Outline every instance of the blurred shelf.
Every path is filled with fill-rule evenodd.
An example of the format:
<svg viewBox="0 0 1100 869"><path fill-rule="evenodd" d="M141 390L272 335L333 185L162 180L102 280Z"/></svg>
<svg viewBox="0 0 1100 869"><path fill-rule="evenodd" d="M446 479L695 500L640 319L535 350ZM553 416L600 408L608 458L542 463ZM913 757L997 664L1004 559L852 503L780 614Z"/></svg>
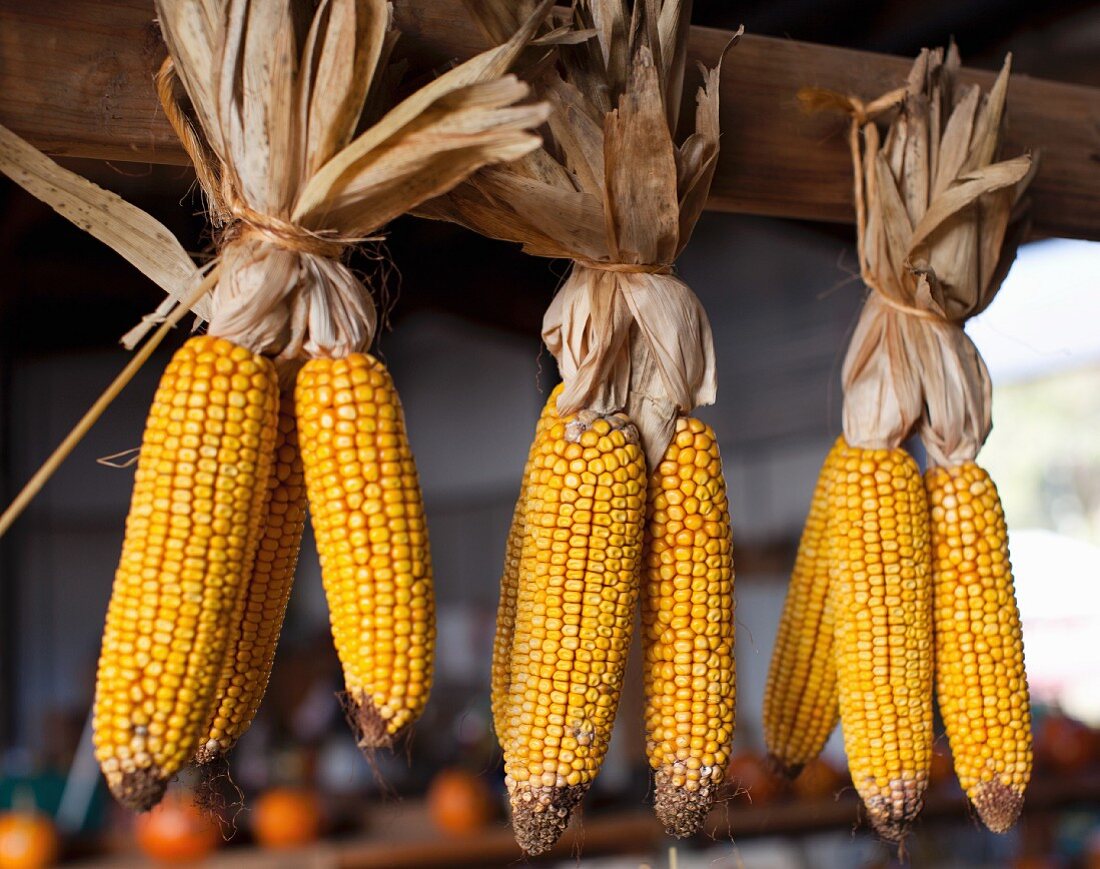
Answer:
<svg viewBox="0 0 1100 869"><path fill-rule="evenodd" d="M835 798L812 801L783 802L755 807L746 805L747 800L739 796L737 808L716 808L708 818L707 831L712 838L746 837L789 834L804 834L832 830L853 830L862 826L861 807L853 789L848 787ZM1032 782L1027 789L1023 818L1029 817L1073 805L1100 807L1100 770L1081 775L1038 779ZM917 823L917 828L930 822L948 821L979 823L964 794L956 786L934 790L926 797L924 808Z"/></svg>
<svg viewBox="0 0 1100 869"><path fill-rule="evenodd" d="M572 825L558 845L540 860L524 861L508 826L500 822L470 837L446 837L435 831L423 802L408 801L375 807L370 813L370 833L353 839L328 841L297 851L270 852L251 847L227 848L205 864L213 869L377 869L430 869L434 867L507 867L526 862L566 861L612 853L652 854L672 844L649 811L637 810L614 813L600 813ZM743 794L710 814L705 837L716 841L763 836L794 836L829 831L851 831L861 827L858 799L850 788L836 798L752 806ZM1070 806L1100 808L1100 771L1084 775L1036 780L1028 789L1024 820ZM961 791L934 792L928 796L917 830L944 821L978 824ZM133 856L122 856L84 866L119 867L135 865Z"/></svg>

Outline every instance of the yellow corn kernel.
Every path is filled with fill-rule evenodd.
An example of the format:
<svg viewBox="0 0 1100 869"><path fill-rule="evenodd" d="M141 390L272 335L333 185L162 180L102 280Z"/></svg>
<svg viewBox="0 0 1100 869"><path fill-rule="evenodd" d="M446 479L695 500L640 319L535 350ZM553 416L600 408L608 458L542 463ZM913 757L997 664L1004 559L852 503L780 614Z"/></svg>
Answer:
<svg viewBox="0 0 1100 869"><path fill-rule="evenodd" d="M529 480L514 632L505 757L506 782L510 794L516 838L524 852L537 855L552 846L568 823L570 813L593 781L607 749L622 685L636 602L645 511L646 470L636 430L624 415L602 416L583 410L577 416L556 421L539 441Z"/></svg>
<svg viewBox="0 0 1100 869"><path fill-rule="evenodd" d="M997 489L985 470L971 461L955 467L930 469L925 475L932 520L934 626L937 700L951 747L957 777L988 829L1003 833L1013 826L1020 812L1032 765L1030 708L1019 613L1014 592L1005 521Z"/></svg>
<svg viewBox="0 0 1100 869"><path fill-rule="evenodd" d="M932 656L931 559L928 506L922 477L914 460L902 449L862 449L848 446L842 449L839 472L832 482L828 535L831 566L829 589L835 621L835 648L841 718L850 772L873 825L884 838L900 842L922 805L931 759L932 733Z"/></svg>
<svg viewBox="0 0 1100 869"><path fill-rule="evenodd" d="M834 651L834 620L828 597L830 565L827 549L826 527L829 513L830 482L839 470L844 448L843 438L838 440L825 460L816 485L802 535L779 625L766 683L763 712L764 738L773 766L792 779L797 776L804 765L818 756L839 718Z"/></svg>
<svg viewBox="0 0 1100 869"><path fill-rule="evenodd" d="M515 507L505 550L492 659L491 704L494 727L502 746L506 740L506 713L511 671L511 658L520 560L524 535L524 517L528 482L533 462L537 453L539 439L558 417L556 404L562 388L561 383L553 389L544 406L536 425L535 435L524 470L520 492Z"/></svg>
<svg viewBox="0 0 1100 869"><path fill-rule="evenodd" d="M669 834L682 837L698 833L712 805L728 761L735 716L734 617L732 543L729 509L718 444L713 430L699 419L680 418L661 464L650 477L643 580L641 588L647 754L655 776L654 802L657 815Z"/></svg>
<svg viewBox="0 0 1100 869"><path fill-rule="evenodd" d="M362 750L388 747L419 717L431 686L435 633L431 561L422 498L415 463L408 443L402 408L390 375L382 363L367 354L353 354L343 359L315 359L306 363L298 374L295 402L308 497L336 648L344 673L349 715Z"/></svg>
<svg viewBox="0 0 1100 869"><path fill-rule="evenodd" d="M190 338L169 362L153 401L143 438L121 557L108 610L97 674L93 725L97 758L115 798L133 809L147 810L161 798L167 782L193 755L211 715L234 614L257 550L265 497L272 468L278 401L277 377L271 361L218 337L202 336Z"/></svg>
<svg viewBox="0 0 1100 869"><path fill-rule="evenodd" d="M274 452L275 460L268 491L260 537L252 572L240 604L216 694L217 704L195 758L198 764L207 764L217 760L230 750L251 724L266 689L293 582L306 516L305 486L295 424L293 397L288 394L282 397Z"/></svg>

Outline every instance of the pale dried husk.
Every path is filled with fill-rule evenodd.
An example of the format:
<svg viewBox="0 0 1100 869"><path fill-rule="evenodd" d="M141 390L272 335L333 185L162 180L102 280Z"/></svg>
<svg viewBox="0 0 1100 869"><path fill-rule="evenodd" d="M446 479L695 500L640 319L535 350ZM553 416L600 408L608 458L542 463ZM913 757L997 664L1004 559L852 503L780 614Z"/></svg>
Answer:
<svg viewBox="0 0 1100 869"><path fill-rule="evenodd" d="M315 5L286 0L157 0L156 7L171 59L158 84L165 107L193 161L215 226L221 229L216 283L211 297L194 302L193 311L210 322L210 331L291 365L309 356L340 356L368 347L376 329L375 307L363 283L341 261L340 253L352 244L375 237L381 226L421 202L444 192L482 166L528 155L541 141L532 130L547 119L547 104L524 102L530 88L506 72L550 8L550 0L535 4L509 40L448 71L385 113L376 110L389 99L388 56L395 40L391 4L382 0L323 0ZM0 171L123 255L170 294L167 302L123 338L131 348L199 284L208 268L197 268L170 233L153 218L43 156L14 134L0 127Z"/></svg>
<svg viewBox="0 0 1100 869"><path fill-rule="evenodd" d="M706 313L690 288L672 273L672 265L686 244L705 203L719 151L719 68L703 70L704 82L697 95L694 130L679 143L675 140L691 4L685 0L638 0L630 11L625 0L583 0L574 5L569 20L544 40L559 44L551 63L541 56L532 61L530 77L538 95L553 104L543 147L512 163L485 168L445 196L423 204L415 213L459 223L487 236L517 242L532 255L574 259L574 265L544 317L543 339L557 360L565 384L557 406L564 415L585 407L603 413L625 410L639 428L650 466L660 462L679 414L715 401L716 377L712 334ZM491 38L504 39L530 11L531 1L481 0L468 4Z"/></svg>
<svg viewBox="0 0 1100 869"><path fill-rule="evenodd" d="M356 136L364 106L375 101L394 39L391 5L383 0L322 0L306 29L298 23L299 4L291 0L157 0L157 9L187 110L166 107L189 148L212 213L232 227L223 250L223 275L213 293L210 332L285 361L317 356L341 357L369 347L376 328L376 312L365 286L338 258L340 245L368 239L390 220L426 198L440 194L484 164L521 157L539 144L529 129L546 119L545 105L515 105L528 95L528 87L504 71L535 31L534 13L507 44L478 56L429 83Z"/></svg>
<svg viewBox="0 0 1100 869"><path fill-rule="evenodd" d="M978 351L963 329L966 319L984 310L993 299L1015 255L1025 227L1017 204L1033 173L1033 160L1027 155L996 162L1011 61L1007 59L991 91L983 95L977 85L963 86L955 81L960 59L954 48L922 52L913 67L896 114L882 143L872 115L888 106L881 102L871 114L858 101L811 93L811 100L843 102L862 129L862 142L853 138L861 272L870 291L849 346L843 369L845 438L854 445L870 448L894 448L918 428L932 463L953 464L973 459L991 430L989 374Z"/></svg>

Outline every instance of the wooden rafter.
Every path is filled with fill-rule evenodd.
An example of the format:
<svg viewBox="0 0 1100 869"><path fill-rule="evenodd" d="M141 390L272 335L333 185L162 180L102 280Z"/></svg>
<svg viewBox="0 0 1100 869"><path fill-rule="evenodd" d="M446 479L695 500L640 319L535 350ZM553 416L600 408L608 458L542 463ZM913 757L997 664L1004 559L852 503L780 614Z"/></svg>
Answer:
<svg viewBox="0 0 1100 869"><path fill-rule="evenodd" d="M183 163L184 157L157 106L150 82L163 52L149 0L70 0L47 4L28 4L20 0L0 0L0 121L51 154L160 163ZM901 83L911 59L749 35L727 56L722 79L723 153L708 206L716 210L831 221L852 221L850 166L841 118L802 113L794 96L799 88L812 84L871 98ZM1040 171L1032 187L1034 229L1037 234L1100 239L1100 89L1015 76L1010 91L1006 141L1009 153L1032 149L1040 151ZM405 34L403 45L415 67L430 69L479 50L485 44L460 0L397 0L398 20ZM694 59L713 64L731 34L696 26L689 48ZM970 70L963 79L990 84L992 73Z"/></svg>

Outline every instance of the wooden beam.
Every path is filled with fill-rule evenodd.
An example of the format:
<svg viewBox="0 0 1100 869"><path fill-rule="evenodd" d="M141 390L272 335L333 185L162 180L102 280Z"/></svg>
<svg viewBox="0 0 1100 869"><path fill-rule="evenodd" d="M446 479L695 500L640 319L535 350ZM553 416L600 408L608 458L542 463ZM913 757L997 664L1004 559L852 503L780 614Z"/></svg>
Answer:
<svg viewBox="0 0 1100 869"><path fill-rule="evenodd" d="M156 103L150 79L163 54L149 0L70 0L49 4L28 4L21 0L0 0L0 121L51 154L160 163L186 162ZM871 98L903 82L911 59L749 35L726 58L722 81L722 155L708 207L716 210L829 221L852 221L850 167L842 120L835 116L802 114L795 97L799 88L813 84ZM1031 189L1036 234L1100 239L1100 89L1015 76L1010 90L1006 137L1009 153L1032 149L1040 151L1040 171ZM484 42L460 0L397 0L398 20L404 32L403 49L419 70L435 68L479 50ZM693 59L713 64L728 40L727 32L695 27L689 49ZM968 70L963 78L989 85L992 73Z"/></svg>

